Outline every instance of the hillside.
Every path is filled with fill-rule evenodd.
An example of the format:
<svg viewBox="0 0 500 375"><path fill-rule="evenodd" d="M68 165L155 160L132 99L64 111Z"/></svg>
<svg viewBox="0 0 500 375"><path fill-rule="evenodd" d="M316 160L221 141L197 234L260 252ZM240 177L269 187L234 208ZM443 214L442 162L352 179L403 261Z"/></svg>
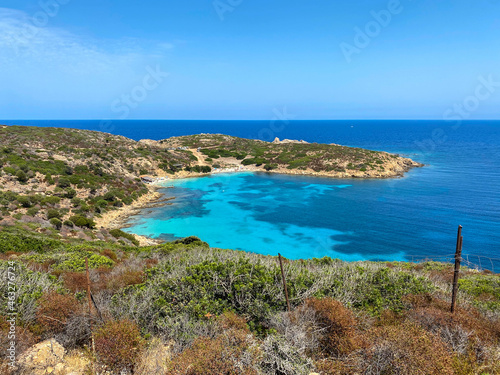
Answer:
<svg viewBox="0 0 500 375"><path fill-rule="evenodd" d="M5 282L0 287L5 295L15 290L13 302L3 299L0 305L0 342L7 347L12 326L11 307L15 310L15 350L17 354L17 371L9 372L6 351L0 354L0 370L15 374L89 374L94 365L97 374L161 374L165 375L272 374L290 375L329 374L498 374L500 370L500 275L462 269L457 310L453 316L449 311L452 266L439 263L403 263L345 262L328 258L284 262L291 308L288 314L277 258L214 248L194 237L170 243L145 247L138 247L104 241L90 242L78 239L62 241L54 234L38 233L36 224L30 224L28 233L25 225L8 226L0 232L0 274L3 280L14 280L14 289ZM89 260L91 289L95 305L90 316L86 294L85 257ZM96 357L91 348L91 331L94 337Z"/></svg>
<svg viewBox="0 0 500 375"><path fill-rule="evenodd" d="M220 168L229 168L243 166L250 166L255 170L291 174L301 174L336 177L341 178L384 178L401 176L412 168L423 166L409 159L388 153L331 144L308 143L303 141L276 140L272 143L217 134L202 134L189 136L175 137L157 142L164 147L174 149L180 147L184 147L194 152L199 164Z"/></svg>

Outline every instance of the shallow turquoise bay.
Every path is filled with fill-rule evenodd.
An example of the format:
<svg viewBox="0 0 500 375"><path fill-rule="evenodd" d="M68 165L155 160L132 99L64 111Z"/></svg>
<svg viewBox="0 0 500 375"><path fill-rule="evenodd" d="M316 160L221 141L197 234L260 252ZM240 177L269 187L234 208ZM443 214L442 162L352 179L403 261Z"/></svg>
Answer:
<svg viewBox="0 0 500 375"><path fill-rule="evenodd" d="M214 247L237 249L264 254L275 255L279 253L288 258L293 259L329 256L353 261L370 258L404 260L404 253L400 251L383 253L379 252L369 255L362 251L346 253L344 248L361 232L354 225L351 230L339 229L342 225L336 225L343 220L350 207L350 202L344 202L344 206L339 212L331 202L345 197L346 193L357 189L356 184L347 184L343 181L324 178L275 175L262 173L213 174L207 177L168 181L167 185L175 185L173 189L161 190L168 196L177 197L171 205L144 211L141 215L132 219L128 231L138 234L169 240L196 235ZM324 209L319 216L316 205L323 205Z"/></svg>

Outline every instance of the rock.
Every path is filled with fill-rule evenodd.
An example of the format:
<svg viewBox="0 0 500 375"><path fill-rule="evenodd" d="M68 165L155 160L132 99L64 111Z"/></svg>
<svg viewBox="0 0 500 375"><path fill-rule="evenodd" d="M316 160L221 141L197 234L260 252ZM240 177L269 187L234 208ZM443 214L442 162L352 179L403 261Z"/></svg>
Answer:
<svg viewBox="0 0 500 375"><path fill-rule="evenodd" d="M35 345L20 356L17 363L21 370L21 373L27 373L35 375L41 375L53 373L55 366L63 361L65 350L63 346L59 344L56 340L50 339Z"/></svg>
<svg viewBox="0 0 500 375"><path fill-rule="evenodd" d="M6 217L2 220L0 221L0 225L5 226L14 226L16 224L16 220L12 217Z"/></svg>
<svg viewBox="0 0 500 375"><path fill-rule="evenodd" d="M55 339L51 339L42 342L29 349L19 357L17 362L19 373L23 374L38 375L44 375L48 374L59 375L81 375L86 374L89 367L90 362L83 354L76 351L65 355L66 351Z"/></svg>

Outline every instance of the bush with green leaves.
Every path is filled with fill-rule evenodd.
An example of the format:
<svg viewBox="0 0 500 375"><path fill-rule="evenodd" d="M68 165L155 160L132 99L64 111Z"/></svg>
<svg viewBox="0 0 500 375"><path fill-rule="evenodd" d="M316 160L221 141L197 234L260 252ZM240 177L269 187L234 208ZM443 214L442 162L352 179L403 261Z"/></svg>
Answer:
<svg viewBox="0 0 500 375"><path fill-rule="evenodd" d="M47 217L49 220L53 218L57 218L60 219L61 217L61 213L56 209L49 209L47 212Z"/></svg>
<svg viewBox="0 0 500 375"><path fill-rule="evenodd" d="M118 239L123 238L124 238L132 242L134 245L139 246L139 241L136 239L134 235L127 233L119 229L113 229L108 232L114 237Z"/></svg>
<svg viewBox="0 0 500 375"><path fill-rule="evenodd" d="M32 207L27 210L27 214L34 217L39 212L39 208L35 207Z"/></svg>
<svg viewBox="0 0 500 375"><path fill-rule="evenodd" d="M69 218L70 221L74 223L74 225L78 226L79 227L86 227L90 229L94 228L95 226L95 224L93 220L81 215L74 215Z"/></svg>
<svg viewBox="0 0 500 375"><path fill-rule="evenodd" d="M71 199L75 197L77 193L76 192L73 188L66 188L64 193L64 197L67 198Z"/></svg>
<svg viewBox="0 0 500 375"><path fill-rule="evenodd" d="M74 227L74 223L73 222L69 220L65 220L63 223L64 226L71 227L71 228Z"/></svg>
<svg viewBox="0 0 500 375"><path fill-rule="evenodd" d="M25 172L21 170L20 170L16 172L16 176L19 182L24 183L28 181L28 178Z"/></svg>
<svg viewBox="0 0 500 375"><path fill-rule="evenodd" d="M60 197L54 196L47 196L49 197L45 197L41 202L42 205L54 205L60 203L61 199Z"/></svg>
<svg viewBox="0 0 500 375"><path fill-rule="evenodd" d="M14 168L9 166L5 167L4 166L3 171L7 174L9 174L15 176L17 172L18 171Z"/></svg>
<svg viewBox="0 0 500 375"><path fill-rule="evenodd" d="M140 310L133 314L140 317L142 326L161 331L162 319L180 314L186 314L195 319L201 319L207 314L217 315L228 309L248 318L250 326L257 331L261 329L260 324L275 313L286 309L279 265L276 258L256 256L239 252L205 248L196 243L188 252L179 252L175 249L181 245L172 243L153 248L156 254L162 254L164 260L156 267L148 271L148 278L146 284L128 289L124 295L115 297L116 306L127 306L128 311ZM364 310L373 315L377 315L386 309L401 311L404 307L401 297L407 294L419 294L431 291L432 287L428 281L405 272L391 270L369 263L346 263L326 258L300 262L291 262L286 265L289 295L292 306L297 306L310 297L332 297L339 300L348 306ZM143 310L141 306L153 306L154 314Z"/></svg>
<svg viewBox="0 0 500 375"><path fill-rule="evenodd" d="M19 196L17 199L18 203L22 205L22 207L26 208L30 208L32 205L32 203L29 197L27 196Z"/></svg>
<svg viewBox="0 0 500 375"><path fill-rule="evenodd" d="M58 180L58 184L57 186L63 189L67 188L71 186L71 183L68 178L64 177L60 177Z"/></svg>
<svg viewBox="0 0 500 375"><path fill-rule="evenodd" d="M62 221L58 218L55 217L50 219L50 223L57 229L61 229L62 225Z"/></svg>
<svg viewBox="0 0 500 375"><path fill-rule="evenodd" d="M17 231L9 232L5 230L0 230L0 253L5 253L10 251L15 252L44 252L59 248L61 246L61 242L57 240L49 238L49 237L32 233L29 233L25 231Z"/></svg>

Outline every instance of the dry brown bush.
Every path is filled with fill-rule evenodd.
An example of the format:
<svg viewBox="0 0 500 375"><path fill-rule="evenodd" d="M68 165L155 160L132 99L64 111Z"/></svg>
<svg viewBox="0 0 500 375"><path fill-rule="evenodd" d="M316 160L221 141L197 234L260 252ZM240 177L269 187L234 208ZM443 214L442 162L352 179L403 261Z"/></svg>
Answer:
<svg viewBox="0 0 500 375"><path fill-rule="evenodd" d="M16 326L16 332L15 330L16 337L15 342L16 350L16 354L18 356L35 344L39 341L39 337L35 335L26 328L20 326ZM4 349L0 353L0 359L4 359L8 355L7 348L9 348L11 340L9 337L10 324L4 316L0 316L0 346Z"/></svg>
<svg viewBox="0 0 500 375"><path fill-rule="evenodd" d="M62 275L63 283L65 287L75 293L86 290L87 286L87 280L85 272L65 272L60 275Z"/></svg>
<svg viewBox="0 0 500 375"><path fill-rule="evenodd" d="M36 314L38 324L42 333L53 335L61 332L65 329L68 319L72 316L80 312L81 308L80 304L76 298L72 295L61 295L54 291L50 291L42 295L42 296L38 301L38 306Z"/></svg>
<svg viewBox="0 0 500 375"><path fill-rule="evenodd" d="M226 311L220 316L218 318L219 323L224 330L235 330L250 334L250 330L245 319L239 316L235 313L230 311Z"/></svg>
<svg viewBox="0 0 500 375"><path fill-rule="evenodd" d="M106 288L112 291L116 291L127 286L139 284L143 283L145 280L145 275L143 271L127 270L123 270L123 272L111 275L108 279L106 284Z"/></svg>
<svg viewBox="0 0 500 375"><path fill-rule="evenodd" d="M367 375L392 374L400 374L453 375L453 369L452 357L446 346L439 337L426 331L414 323L406 322L406 323L394 326L375 327L370 333L371 340L374 344L369 350L365 352L362 360L358 362L362 372Z"/></svg>
<svg viewBox="0 0 500 375"><path fill-rule="evenodd" d="M105 249L101 251L101 255L105 256L109 258L115 262L118 262L118 258L116 254L113 250L109 249Z"/></svg>
<svg viewBox="0 0 500 375"><path fill-rule="evenodd" d="M117 321L109 321L105 323L94 332L95 348L99 362L108 368L114 371L120 371L124 369L132 371L135 365L136 360L140 354L143 348L144 342L141 337L139 329L136 323L129 320L121 320Z"/></svg>
<svg viewBox="0 0 500 375"><path fill-rule="evenodd" d="M313 298L305 301L305 306L314 310L316 315L316 321L320 329L324 330L320 342L320 349L324 355L328 356L332 355L337 356L341 356L346 355L364 346L364 340L361 335L357 332L357 322L353 313L349 310L340 302L330 298L319 299Z"/></svg>
<svg viewBox="0 0 500 375"><path fill-rule="evenodd" d="M409 319L419 323L423 327L431 332L440 333L443 329L452 330L459 328L470 333L482 343L488 345L497 345L500 341L500 320L484 316L480 311L473 307L465 305L457 307L454 314L451 314L449 302L438 299L428 295L426 296L407 296L404 300L411 305L408 315Z"/></svg>
<svg viewBox="0 0 500 375"><path fill-rule="evenodd" d="M243 330L229 330L226 335L222 335L215 338L200 337L195 340L190 348L186 350L174 358L169 367L168 375L256 375L257 371L253 367L251 361L245 361L241 359L247 352L252 350L248 336Z"/></svg>

